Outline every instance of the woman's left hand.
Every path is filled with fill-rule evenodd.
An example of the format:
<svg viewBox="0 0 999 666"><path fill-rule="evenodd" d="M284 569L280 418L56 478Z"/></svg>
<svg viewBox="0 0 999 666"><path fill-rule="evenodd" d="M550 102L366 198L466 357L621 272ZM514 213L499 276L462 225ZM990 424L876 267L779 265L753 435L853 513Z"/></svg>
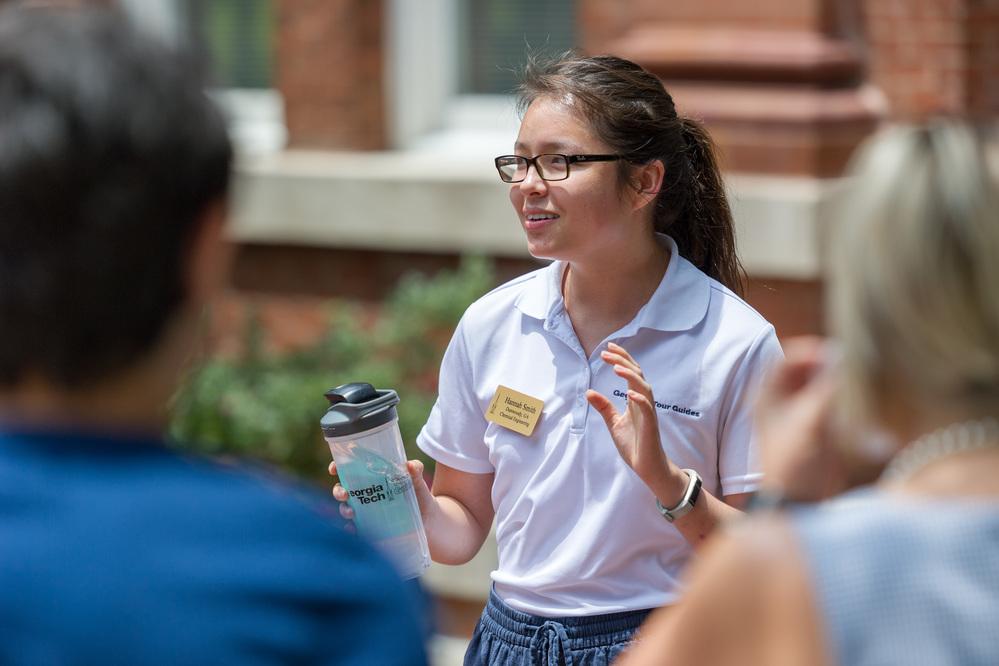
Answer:
<svg viewBox="0 0 999 666"><path fill-rule="evenodd" d="M586 397L590 405L600 413L622 458L652 490L660 499L676 495L679 502L689 479L684 472L671 463L662 448L652 389L646 380L639 365L625 349L611 342L607 349L601 355L602 360L612 366L616 374L626 380L628 385L627 406L624 412L618 413L608 398L593 390L587 391Z"/></svg>

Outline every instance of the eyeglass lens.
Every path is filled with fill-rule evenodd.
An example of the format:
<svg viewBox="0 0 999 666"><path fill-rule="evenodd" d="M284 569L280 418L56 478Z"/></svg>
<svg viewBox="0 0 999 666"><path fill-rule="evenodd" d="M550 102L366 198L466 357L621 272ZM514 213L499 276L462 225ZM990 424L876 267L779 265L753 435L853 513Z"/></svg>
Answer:
<svg viewBox="0 0 999 666"><path fill-rule="evenodd" d="M541 154L532 159L520 156L507 156L497 159L497 166L502 179L507 182L517 182L526 179L529 165L532 161L539 175L543 180L555 180L566 179L568 172L568 163L565 155L557 154Z"/></svg>

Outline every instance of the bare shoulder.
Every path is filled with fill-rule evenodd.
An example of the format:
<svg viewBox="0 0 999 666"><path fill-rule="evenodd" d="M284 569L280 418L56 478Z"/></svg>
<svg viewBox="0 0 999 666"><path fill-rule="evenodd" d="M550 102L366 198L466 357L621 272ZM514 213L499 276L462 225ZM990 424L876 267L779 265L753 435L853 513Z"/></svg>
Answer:
<svg viewBox="0 0 999 666"><path fill-rule="evenodd" d="M716 536L689 570L687 591L680 605L655 613L642 629L635 646L621 663L628 665L706 663L723 664L830 664L805 563L793 533L787 523L775 517L753 517L728 528Z"/></svg>

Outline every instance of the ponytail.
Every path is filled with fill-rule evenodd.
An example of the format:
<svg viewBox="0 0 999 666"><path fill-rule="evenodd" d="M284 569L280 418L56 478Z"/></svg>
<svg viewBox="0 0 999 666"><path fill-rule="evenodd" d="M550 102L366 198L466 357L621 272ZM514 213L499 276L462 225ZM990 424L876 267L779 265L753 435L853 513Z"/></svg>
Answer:
<svg viewBox="0 0 999 666"><path fill-rule="evenodd" d="M745 289L745 272L736 253L734 224L715 154L713 141L701 123L689 118L678 117L684 147L666 167L676 172L658 198L655 219L656 230L667 233L676 241L680 254L704 272L741 296Z"/></svg>

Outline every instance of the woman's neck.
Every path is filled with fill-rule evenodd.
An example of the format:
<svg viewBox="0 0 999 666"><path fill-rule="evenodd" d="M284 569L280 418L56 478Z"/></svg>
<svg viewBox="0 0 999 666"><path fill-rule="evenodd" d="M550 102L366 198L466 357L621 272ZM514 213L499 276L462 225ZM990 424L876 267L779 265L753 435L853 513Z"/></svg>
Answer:
<svg viewBox="0 0 999 666"><path fill-rule="evenodd" d="M631 320L651 297L661 282L671 258L668 251L652 238L623 250L616 248L591 261L569 262L563 275L562 291L568 315L585 352L589 356L601 341Z"/></svg>

